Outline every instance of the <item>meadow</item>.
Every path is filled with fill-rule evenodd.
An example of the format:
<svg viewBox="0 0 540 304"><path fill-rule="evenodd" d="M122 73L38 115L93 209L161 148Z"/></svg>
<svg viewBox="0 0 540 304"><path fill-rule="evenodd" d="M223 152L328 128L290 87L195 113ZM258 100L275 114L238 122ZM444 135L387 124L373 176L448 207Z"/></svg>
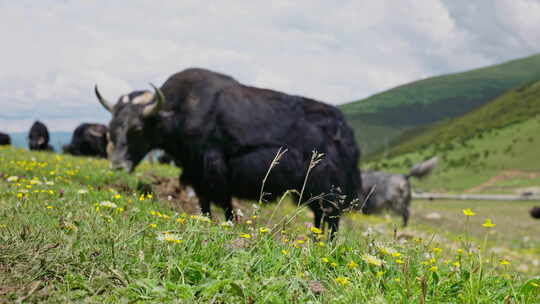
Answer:
<svg viewBox="0 0 540 304"><path fill-rule="evenodd" d="M311 214L302 206L297 206L286 196L278 203L261 205L256 202L237 202L243 216L238 223L224 222L221 210L215 210L213 219L200 216L189 209L189 196L163 196L155 182L156 177L175 180L179 170L171 166L143 163L133 175L108 170L107 161L1 147L0 152L0 302L99 303L347 303L537 303L540 299L540 278L533 277L534 260L520 260L523 251L534 257L536 249L511 242L513 230L495 214L499 208L449 204L451 208L429 202L413 202L413 226L404 230L394 224L400 221L389 218L350 214L343 219L340 234L330 243L323 232L311 226ZM433 210L443 213L442 223L433 224L422 217Z"/></svg>

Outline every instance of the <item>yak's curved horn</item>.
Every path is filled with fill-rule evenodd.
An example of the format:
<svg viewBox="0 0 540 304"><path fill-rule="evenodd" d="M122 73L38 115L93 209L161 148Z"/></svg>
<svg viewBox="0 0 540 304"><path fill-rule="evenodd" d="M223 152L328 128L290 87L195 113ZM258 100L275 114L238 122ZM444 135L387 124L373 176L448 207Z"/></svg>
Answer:
<svg viewBox="0 0 540 304"><path fill-rule="evenodd" d="M156 101L153 103L146 106L143 111L143 116L145 117L149 117L155 115L162 109L164 104L165 104L166 100L162 91L151 83L149 84L154 88Z"/></svg>
<svg viewBox="0 0 540 304"><path fill-rule="evenodd" d="M112 113L114 105L102 97L98 89L97 84L95 86L95 92L96 96L101 104L102 104L105 109Z"/></svg>

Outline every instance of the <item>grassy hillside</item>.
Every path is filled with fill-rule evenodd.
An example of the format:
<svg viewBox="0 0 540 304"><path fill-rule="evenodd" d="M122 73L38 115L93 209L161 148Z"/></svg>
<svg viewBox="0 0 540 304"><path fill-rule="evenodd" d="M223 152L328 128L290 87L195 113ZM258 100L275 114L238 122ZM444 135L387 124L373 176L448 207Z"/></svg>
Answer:
<svg viewBox="0 0 540 304"><path fill-rule="evenodd" d="M416 187L425 190L447 192L462 192L478 187L492 179L496 181L490 187L485 189L485 192L506 192L529 186L540 186L540 164L539 160L540 142L538 135L540 128L540 115L525 121L514 123L504 127L484 131L468 138L455 139L444 144L434 144L421 147L414 152L406 153L393 157L382 159L368 163L367 166L376 169L392 172L407 172L411 165L434 155L439 155L441 159L439 166L433 175L426 180L419 183L415 181ZM502 187L509 179L515 183L512 187Z"/></svg>
<svg viewBox="0 0 540 304"><path fill-rule="evenodd" d="M433 176L419 186L427 190L450 191L460 192L476 188L478 191L495 192L512 192L519 188L540 186L540 164L539 160L540 142L538 135L540 131L540 80L512 90L484 105L460 117L437 124L418 135L407 138L391 149L388 157L379 156L368 165L374 168L390 171L406 172L411 165L433 155L439 155L442 161L439 168Z"/></svg>
<svg viewBox="0 0 540 304"><path fill-rule="evenodd" d="M405 138L401 142L390 150L390 155L396 155L408 152L413 152L419 149L424 149L432 145L436 145L438 150L443 150L452 148L447 143L454 141L461 143L475 137L481 137L490 133L496 133L496 130L518 123L526 121L540 114L540 80L509 91L501 96L474 110L460 117L442 122L427 129L415 137ZM533 141L537 136L532 129L530 136Z"/></svg>
<svg viewBox="0 0 540 304"><path fill-rule="evenodd" d="M497 65L465 72L429 78L400 86L368 98L340 106L347 118L356 130L358 139L367 154L372 153L382 148L387 142L391 142L404 132L462 115L480 106L514 87L540 79L540 54Z"/></svg>
<svg viewBox="0 0 540 304"><path fill-rule="evenodd" d="M141 180L148 174L174 176L179 170L166 166L142 165L134 175L109 171L107 161L72 157L0 147L0 302L93 303L400 303L498 302L538 303L540 279L529 277L539 269L528 260L530 274L523 276L514 271L524 254L510 254L507 249L494 251L491 245L504 246L498 240L496 230L487 230L479 225L489 214L480 214L472 219L465 217L459 209L455 210L460 229L453 237L446 231L395 233L392 225L379 225L369 218L353 215L344 219L343 228L335 242L327 242L320 232L305 225L311 218L306 210L287 203L257 207L242 202L243 216L238 223L223 223L219 216L212 219L184 213L181 205L171 204L170 198L158 199L160 192L150 195L138 191ZM480 227L478 240L469 233L471 224Z"/></svg>

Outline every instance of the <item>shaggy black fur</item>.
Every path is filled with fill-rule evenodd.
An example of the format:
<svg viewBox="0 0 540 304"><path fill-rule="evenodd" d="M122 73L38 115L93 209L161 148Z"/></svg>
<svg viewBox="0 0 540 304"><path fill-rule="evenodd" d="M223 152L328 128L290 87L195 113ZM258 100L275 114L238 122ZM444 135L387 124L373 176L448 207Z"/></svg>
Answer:
<svg viewBox="0 0 540 304"><path fill-rule="evenodd" d="M85 156L94 156L103 158L107 158L106 146L107 148L107 133L108 129L107 126L100 124L83 123L75 129L72 136L71 143L63 146L63 152L74 155Z"/></svg>
<svg viewBox="0 0 540 304"><path fill-rule="evenodd" d="M28 139L29 149L34 150L53 151L53 147L49 145L49 133L46 125L39 121L35 121L31 128L29 132Z"/></svg>
<svg viewBox="0 0 540 304"><path fill-rule="evenodd" d="M323 221L328 223L333 233L338 230L340 214L350 206L352 200L357 198L357 189L362 188L357 168L360 155L352 129L347 124L342 114L336 107L311 99L243 85L229 76L202 69L188 69L170 77L161 88L166 100L159 112L149 116L142 115L144 108L155 105L156 99L145 105L129 102L122 95L112 110L113 117L110 123L110 133L114 148L111 161L113 166L131 171L151 149L161 148L183 166L182 182L193 186L204 213L210 214L210 202L214 202L224 209L227 219L233 219L231 196L257 201L260 193L262 181L273 159L280 148L287 150L277 166L273 168L265 184L264 192L270 194L264 197L269 201L289 189L301 190L313 151L324 154L322 161L311 170L302 201L308 203L315 216L315 226L320 228ZM141 93L127 95L130 101Z"/></svg>
<svg viewBox="0 0 540 304"><path fill-rule="evenodd" d="M0 145L11 145L11 139L9 135L4 133L0 132Z"/></svg>

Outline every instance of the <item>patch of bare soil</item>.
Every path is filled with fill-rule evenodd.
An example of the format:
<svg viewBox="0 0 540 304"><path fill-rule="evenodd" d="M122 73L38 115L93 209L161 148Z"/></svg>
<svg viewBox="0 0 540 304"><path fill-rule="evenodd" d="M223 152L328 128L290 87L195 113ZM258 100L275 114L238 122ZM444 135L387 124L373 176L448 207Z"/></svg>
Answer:
<svg viewBox="0 0 540 304"><path fill-rule="evenodd" d="M189 214L200 214L199 202L192 188L188 186L181 185L178 178L168 178L159 176L152 174L147 174L147 177L152 181L151 184L152 191L160 201L165 202L172 208L181 212L185 212Z"/></svg>
<svg viewBox="0 0 540 304"><path fill-rule="evenodd" d="M145 178L151 180L151 184L142 184L137 187L140 192L154 193L160 201L166 203L171 208L180 212L185 212L189 214L200 214L201 212L198 199L193 189L189 186L181 184L178 178L169 178L156 175L152 173L145 174ZM232 205L235 211L241 214L243 209L247 209L248 207L240 201L233 198ZM216 221L223 213L221 208L218 208L212 212L212 216Z"/></svg>
<svg viewBox="0 0 540 304"><path fill-rule="evenodd" d="M465 191L467 193L471 193L482 192L488 189L493 189L497 183L506 180L514 178L527 178L532 179L540 176L540 172L531 172L516 170L508 170L501 173L491 178L485 182L477 186L472 188Z"/></svg>

